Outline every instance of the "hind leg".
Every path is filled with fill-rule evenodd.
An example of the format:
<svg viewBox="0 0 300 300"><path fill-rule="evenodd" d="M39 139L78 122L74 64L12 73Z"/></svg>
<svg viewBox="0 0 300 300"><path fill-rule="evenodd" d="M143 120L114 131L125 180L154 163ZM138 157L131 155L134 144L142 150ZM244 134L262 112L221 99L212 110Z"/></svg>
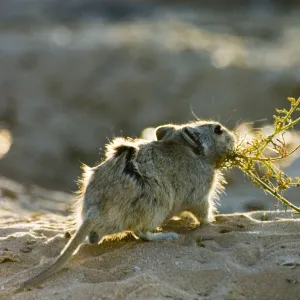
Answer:
<svg viewBox="0 0 300 300"><path fill-rule="evenodd" d="M153 233L148 231L146 232L134 232L134 234L142 240L147 241L152 241L165 240L169 240L176 239L180 237L177 233L173 232L161 232Z"/></svg>

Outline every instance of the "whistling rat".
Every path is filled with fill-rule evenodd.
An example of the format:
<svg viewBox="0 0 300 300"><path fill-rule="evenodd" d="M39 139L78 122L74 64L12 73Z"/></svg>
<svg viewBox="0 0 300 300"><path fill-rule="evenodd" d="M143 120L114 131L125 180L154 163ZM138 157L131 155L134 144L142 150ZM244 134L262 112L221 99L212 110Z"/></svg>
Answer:
<svg viewBox="0 0 300 300"><path fill-rule="evenodd" d="M222 187L223 178L219 170L220 163L231 153L235 146L236 140L234 134L216 122L199 121L181 125L169 125L161 126L156 129L157 141L151 141L116 138L107 146L106 159L96 167L85 167L83 177L78 209L82 221L75 234L62 251L60 255L50 267L41 273L22 284L19 290L33 286L43 281L61 269L70 257L88 235L90 243L98 243L103 236L127 230L133 231L140 238L146 240L158 240L176 238L178 234L170 232L162 232L156 233L152 232L166 220L185 211L189 211L204 224L214 221L215 201Z"/></svg>

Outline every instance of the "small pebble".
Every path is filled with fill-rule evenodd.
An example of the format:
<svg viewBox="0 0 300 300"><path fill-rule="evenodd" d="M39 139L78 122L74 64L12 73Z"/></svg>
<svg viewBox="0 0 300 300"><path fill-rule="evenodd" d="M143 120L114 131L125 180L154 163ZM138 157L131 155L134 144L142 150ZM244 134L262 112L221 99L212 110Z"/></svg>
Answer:
<svg viewBox="0 0 300 300"><path fill-rule="evenodd" d="M139 267L135 266L133 268L135 272L140 272L141 271Z"/></svg>
<svg viewBox="0 0 300 300"><path fill-rule="evenodd" d="M287 283L292 284L296 284L299 282L295 279L288 279L287 277L286 281Z"/></svg>
<svg viewBox="0 0 300 300"><path fill-rule="evenodd" d="M64 237L68 239L72 238L71 237L71 235L69 231L65 232L65 233Z"/></svg>

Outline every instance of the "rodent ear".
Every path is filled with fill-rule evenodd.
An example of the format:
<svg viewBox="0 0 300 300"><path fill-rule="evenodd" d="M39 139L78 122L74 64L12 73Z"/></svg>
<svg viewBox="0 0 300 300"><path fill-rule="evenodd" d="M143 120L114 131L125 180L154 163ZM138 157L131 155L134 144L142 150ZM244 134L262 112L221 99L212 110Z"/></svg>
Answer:
<svg viewBox="0 0 300 300"><path fill-rule="evenodd" d="M163 125L165 126L161 126L157 128L155 133L156 133L157 140L160 140L164 138L171 133L175 131L175 128L173 126L167 125Z"/></svg>

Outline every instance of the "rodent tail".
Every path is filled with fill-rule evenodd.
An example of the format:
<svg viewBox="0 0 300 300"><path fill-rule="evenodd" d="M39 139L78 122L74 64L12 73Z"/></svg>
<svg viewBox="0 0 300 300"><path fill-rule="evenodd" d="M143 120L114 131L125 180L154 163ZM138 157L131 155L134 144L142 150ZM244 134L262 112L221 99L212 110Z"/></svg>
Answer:
<svg viewBox="0 0 300 300"><path fill-rule="evenodd" d="M91 224L91 220L85 219L74 235L64 248L59 256L51 266L37 275L22 283L20 287L15 292L20 292L28 288L35 286L39 284L56 273L61 270L68 260L83 241L90 231L92 226Z"/></svg>

